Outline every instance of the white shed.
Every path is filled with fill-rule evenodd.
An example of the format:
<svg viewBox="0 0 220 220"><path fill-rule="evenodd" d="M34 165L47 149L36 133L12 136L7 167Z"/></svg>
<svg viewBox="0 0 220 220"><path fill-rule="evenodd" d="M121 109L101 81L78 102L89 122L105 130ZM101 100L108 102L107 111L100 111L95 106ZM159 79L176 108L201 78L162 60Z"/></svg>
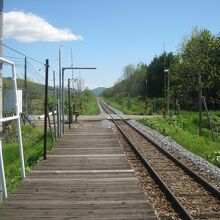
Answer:
<svg viewBox="0 0 220 220"><path fill-rule="evenodd" d="M15 110L15 101L14 90L12 89L10 89L4 92L3 101L3 106L4 112L11 111L11 110ZM22 110L22 90L17 90L18 98L19 111L21 114Z"/></svg>

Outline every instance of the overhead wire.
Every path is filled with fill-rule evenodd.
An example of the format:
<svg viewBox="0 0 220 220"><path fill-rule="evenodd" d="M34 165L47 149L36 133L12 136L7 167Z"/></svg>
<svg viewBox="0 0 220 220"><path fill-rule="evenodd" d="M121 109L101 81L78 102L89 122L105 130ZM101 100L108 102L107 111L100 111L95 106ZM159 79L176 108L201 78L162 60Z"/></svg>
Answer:
<svg viewBox="0 0 220 220"><path fill-rule="evenodd" d="M39 76L40 78L44 80L45 78L46 77L42 76L39 70L43 69L41 68L38 70L34 67L32 63L27 59L27 63L29 67L30 68L31 68L33 72Z"/></svg>
<svg viewBox="0 0 220 220"><path fill-rule="evenodd" d="M18 59L23 60L23 58L19 57L10 56L6 55L4 55L4 57L12 59Z"/></svg>
<svg viewBox="0 0 220 220"><path fill-rule="evenodd" d="M17 50L12 48L13 47L8 46L5 44L1 42L0 43L1 45L19 54L30 59L31 60L40 64L45 65L43 62L39 61L34 58L32 58L32 57L25 54Z"/></svg>
<svg viewBox="0 0 220 220"><path fill-rule="evenodd" d="M6 48L8 48L10 50L27 58L27 64L29 65L29 69L27 65L27 67L32 74L36 74L38 77L38 79L35 81L38 81L40 77L40 79L44 81L45 79L45 77L40 74L40 71L36 70L32 63L28 60L31 60L44 66L40 68L40 69L44 68L46 64L28 55L13 48L1 42L0 43L0 44ZM23 57L18 57L6 55L4 57L10 58L11 59L15 59L16 61L14 62L16 67L18 68L22 68L25 69L23 68L25 67L18 63L21 62L22 62ZM53 72L55 70L50 66L49 65L49 70L50 68ZM36 77L35 78L36 80Z"/></svg>

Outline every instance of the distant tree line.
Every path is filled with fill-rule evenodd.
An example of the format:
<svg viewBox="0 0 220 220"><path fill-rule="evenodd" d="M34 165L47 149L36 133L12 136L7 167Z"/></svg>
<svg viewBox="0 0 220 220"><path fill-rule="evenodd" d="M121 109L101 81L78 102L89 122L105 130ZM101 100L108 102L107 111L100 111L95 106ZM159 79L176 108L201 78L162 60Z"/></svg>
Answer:
<svg viewBox="0 0 220 220"><path fill-rule="evenodd" d="M123 74L120 80L112 87L107 89L103 92L103 96L118 99L123 96L132 97L138 97L144 101L146 97L151 99L156 98L162 98L166 96L167 86L167 72L164 72L165 68L170 70L170 98L173 108L178 101L182 109L192 110L197 108L198 104L199 75L201 75L203 96L204 96L210 109L218 109L220 106L220 35L213 35L209 30L194 28L191 34L184 39L175 55L172 52L166 53L165 52L158 56L155 56L149 65L142 63L140 63L136 66L130 64L124 67Z"/></svg>

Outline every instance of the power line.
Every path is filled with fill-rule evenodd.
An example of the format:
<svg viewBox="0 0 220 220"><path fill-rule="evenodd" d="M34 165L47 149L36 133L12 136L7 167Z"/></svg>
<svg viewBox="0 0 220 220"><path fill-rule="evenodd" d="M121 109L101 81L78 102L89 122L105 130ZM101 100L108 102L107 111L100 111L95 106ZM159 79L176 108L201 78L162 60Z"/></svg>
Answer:
<svg viewBox="0 0 220 220"><path fill-rule="evenodd" d="M36 74L37 73L33 71L33 68L32 70L28 64L27 68L29 73L31 73L32 77L36 77L34 78L38 80L43 80L44 82L44 77L40 76L42 75Z"/></svg>
<svg viewBox="0 0 220 220"><path fill-rule="evenodd" d="M17 53L30 59L30 60L34 60L32 61L39 63L43 65L45 65L45 64L27 55L19 51L8 46L1 42L0 43L1 45Z"/></svg>
<svg viewBox="0 0 220 220"><path fill-rule="evenodd" d="M38 75L42 78L44 79L45 78L41 75L39 69L38 71L28 59L27 62L28 66L29 64L29 68L30 68ZM41 69L41 68L40 67L40 69Z"/></svg>
<svg viewBox="0 0 220 220"><path fill-rule="evenodd" d="M23 58L19 57L10 56L6 55L4 55L4 57L14 59L18 59L23 60Z"/></svg>

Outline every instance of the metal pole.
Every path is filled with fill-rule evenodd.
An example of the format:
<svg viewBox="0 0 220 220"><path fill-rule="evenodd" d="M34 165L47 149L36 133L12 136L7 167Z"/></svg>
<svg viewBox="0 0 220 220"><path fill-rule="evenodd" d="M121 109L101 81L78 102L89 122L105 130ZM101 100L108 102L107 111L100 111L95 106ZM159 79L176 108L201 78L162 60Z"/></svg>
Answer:
<svg viewBox="0 0 220 220"><path fill-rule="evenodd" d="M61 73L62 75L61 70L61 47L60 49L61 45L59 48L59 97L58 101L59 113L59 137L61 137L61 110L62 112L61 107L61 79L62 81L61 77Z"/></svg>
<svg viewBox="0 0 220 220"><path fill-rule="evenodd" d="M47 115L49 128L51 135L53 142L54 140L53 133L51 123L49 112L49 107L48 110Z"/></svg>
<svg viewBox="0 0 220 220"><path fill-rule="evenodd" d="M0 184L0 204L3 200L3 197L7 197L7 193L6 195L3 195L4 190L4 186L6 186L6 184L4 181L4 177L3 179L4 173L4 169L2 153L2 123L0 123L0 173L1 177ZM3 96L2 92L3 86L2 67L2 63L0 63L0 118L2 118L3 106L2 99L3 101ZM3 0L0 0L0 43L2 43L3 41ZM0 57L2 57L3 53L3 51L2 44L0 44Z"/></svg>
<svg viewBox="0 0 220 220"><path fill-rule="evenodd" d="M59 90L57 87L57 134L58 138L62 137L60 135L60 113L59 98Z"/></svg>
<svg viewBox="0 0 220 220"><path fill-rule="evenodd" d="M13 63L2 58L1 57L1 61L8 63L12 67L13 85L15 101L14 102L15 105L14 105L16 112L16 116L9 117L1 119L1 123L4 121L17 120L18 139L19 147L20 158L22 175L23 179L25 176L25 169L24 162L23 149L21 132L20 115L19 115L21 111L19 108L18 101L17 95L18 96L17 92L17 88L16 77L15 67L14 63ZM3 160L2 149L2 143L0 140L0 174L3 192L3 199L7 199L7 190L5 176ZM1 196L1 200L2 202L2 198Z"/></svg>
<svg viewBox="0 0 220 220"><path fill-rule="evenodd" d="M65 123L64 118L64 71L66 70L81 69L85 69L89 70L87 69L93 70L97 68L95 67L62 67L62 75L61 73L62 79L61 78L62 84L62 89L61 87L62 92L61 96L62 100L61 103L62 107L61 105L62 113L62 126L63 124L62 130L62 134L64 134L64 127Z"/></svg>
<svg viewBox="0 0 220 220"><path fill-rule="evenodd" d="M68 102L69 106L69 131L71 128L71 120L72 122L71 117L71 107L70 94L70 79L68 79L68 100L69 104Z"/></svg>
<svg viewBox="0 0 220 220"><path fill-rule="evenodd" d="M20 161L21 165L22 176L24 179L26 175L25 173L25 169L24 158L23 147L21 131L21 127L19 113L20 115L21 110L19 109L18 100L17 88L16 77L15 66L14 64L12 68L13 78L13 85L14 89L15 103L16 115L18 116L17 123L18 138L19 146Z"/></svg>
<svg viewBox="0 0 220 220"><path fill-rule="evenodd" d="M163 106L166 106L167 102L166 104L167 100L167 96L166 98L167 94L167 87L166 89L167 85L167 81L166 83L167 79L166 74L166 68L165 70L166 64L166 57L165 46L165 42L163 43L164 55L163 63L164 75L164 91L165 105Z"/></svg>
<svg viewBox="0 0 220 220"><path fill-rule="evenodd" d="M202 134L202 91L201 78L201 74L199 74L199 83L198 81L199 85L199 120L198 124L199 130L199 136L203 135Z"/></svg>
<svg viewBox="0 0 220 220"><path fill-rule="evenodd" d="M55 71L53 71L53 82L54 86L53 84L54 88L54 93L53 108L53 118L54 128L54 132L55 142L57 140L57 136L56 123L55 116L56 102L56 95L55 80Z"/></svg>
<svg viewBox="0 0 220 220"><path fill-rule="evenodd" d="M64 114L64 70L66 69L62 68L62 104L61 102L62 108L62 134L64 134L65 123Z"/></svg>
<svg viewBox="0 0 220 220"><path fill-rule="evenodd" d="M45 74L45 96L44 111L44 117L45 115L44 120L44 160L46 160L47 154L47 123L48 107L48 75L49 61L50 60L46 59L46 63L45 67L46 65Z"/></svg>
<svg viewBox="0 0 220 220"><path fill-rule="evenodd" d="M7 193L6 182L5 178L4 165L3 160L2 145L2 141L0 141L0 169L1 179L0 184L1 182L0 187L1 187L0 190L1 197L0 199L0 203L2 203L4 199L6 199L8 197Z"/></svg>
<svg viewBox="0 0 220 220"><path fill-rule="evenodd" d="M25 57L24 72L24 81L25 95L25 113L27 113L27 57Z"/></svg>

